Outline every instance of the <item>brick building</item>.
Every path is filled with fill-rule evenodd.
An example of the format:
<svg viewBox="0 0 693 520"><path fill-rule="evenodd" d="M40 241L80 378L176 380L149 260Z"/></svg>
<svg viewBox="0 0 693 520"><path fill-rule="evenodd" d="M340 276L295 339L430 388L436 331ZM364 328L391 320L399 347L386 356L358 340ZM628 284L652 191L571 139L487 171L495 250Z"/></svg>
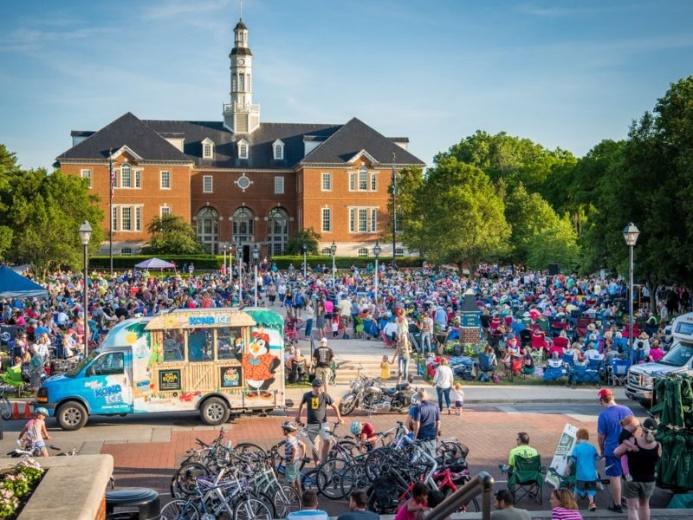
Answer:
<svg viewBox="0 0 693 520"><path fill-rule="evenodd" d="M252 244L260 243L264 254L280 254L290 236L298 230L312 228L321 235L321 251L335 241L338 255L372 255L372 245L382 237L384 254L391 254L391 242L382 235L388 224L388 194L393 171L410 166L423 166L423 162L407 151L408 139L386 137L356 118L342 124L320 124L266 123L260 120L260 108L252 99L252 54L248 45L248 29L241 20L234 29L235 44L230 54L230 103L223 105L223 122L143 120L128 112L98 131L72 131L73 146L56 159L62 171L88 179L92 190L99 195L105 218L102 224L107 233L113 225L114 253L138 252L147 240L146 227L155 216L170 213L179 215L192 224L200 240L209 251L219 252L223 244L242 242L246 257ZM110 163L114 185L111 213L109 206L111 184Z"/></svg>

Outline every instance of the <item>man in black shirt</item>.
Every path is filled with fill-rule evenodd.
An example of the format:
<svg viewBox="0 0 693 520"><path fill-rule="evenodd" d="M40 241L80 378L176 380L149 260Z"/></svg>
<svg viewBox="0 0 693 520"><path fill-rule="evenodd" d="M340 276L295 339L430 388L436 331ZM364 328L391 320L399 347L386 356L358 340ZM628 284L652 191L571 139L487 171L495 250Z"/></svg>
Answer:
<svg viewBox="0 0 693 520"><path fill-rule="evenodd" d="M321 380L324 386L324 391L326 392L329 378L331 375L331 366L334 356L332 349L327 344L327 339L323 337L320 341L320 346L313 352L313 359L315 366L315 378Z"/></svg>
<svg viewBox="0 0 693 520"><path fill-rule="evenodd" d="M351 494L349 504L350 512L341 514L336 520L378 520L380 516L375 513L368 511L367 512L368 498L367 492L363 490L354 490Z"/></svg>
<svg viewBox="0 0 693 520"><path fill-rule="evenodd" d="M326 460L330 447L330 433L327 421L327 406L330 406L335 412L337 420L337 424L343 424L338 407L329 395L323 391L323 382L317 377L313 380L312 387L312 391L305 393L299 406L296 417L296 421L301 423L301 414L305 404L306 409L307 421L306 432L313 445L313 456L317 466L319 460L316 441L321 438L321 460Z"/></svg>

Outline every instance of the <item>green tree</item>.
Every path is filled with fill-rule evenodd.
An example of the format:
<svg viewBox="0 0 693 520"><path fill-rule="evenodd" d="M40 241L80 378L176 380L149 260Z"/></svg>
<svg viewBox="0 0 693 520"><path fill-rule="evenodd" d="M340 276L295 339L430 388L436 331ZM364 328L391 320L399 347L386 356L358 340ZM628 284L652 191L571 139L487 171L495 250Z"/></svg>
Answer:
<svg viewBox="0 0 693 520"><path fill-rule="evenodd" d="M418 251L421 255L425 255L428 249L429 243L426 238L423 208L419 203L421 198L425 196L422 190L426 184L422 168L404 168L398 172L396 205L397 213L397 228L398 240L407 244L409 248ZM388 218L383 228L385 237L392 234L392 196L388 201Z"/></svg>
<svg viewBox="0 0 693 520"><path fill-rule="evenodd" d="M202 247L196 239L194 229L182 217L172 214L154 217L146 229L150 234L150 239L147 247L147 251L156 254L197 254L202 252Z"/></svg>
<svg viewBox="0 0 693 520"><path fill-rule="evenodd" d="M453 156L462 162L476 166L482 170L496 183L503 178L510 188L514 187L518 182L522 182L530 193L541 192L546 181L555 169L568 165L575 164L576 160L572 153L561 149L549 150L529 139L511 136L503 132L494 135L478 130L475 134L463 139L443 154Z"/></svg>
<svg viewBox="0 0 693 520"><path fill-rule="evenodd" d="M303 253L302 247L305 244L307 248L307 252L310 256L318 253L318 246L321 236L312 228L311 228L298 231L291 237L287 243L285 250L285 254L290 255L297 255Z"/></svg>
<svg viewBox="0 0 693 520"><path fill-rule="evenodd" d="M440 154L436 157L434 166L428 170L426 178L422 186L416 190L416 205L420 208L422 226L416 243L427 242L427 258L434 262L453 262L459 265L467 265L473 268L481 261L495 258L507 252L507 240L510 235L510 227L507 223L504 214L504 204L488 176L477 167L461 162L453 156ZM411 243L405 241L408 247L412 247Z"/></svg>
<svg viewBox="0 0 693 520"><path fill-rule="evenodd" d="M95 204L97 198L90 194L85 182L79 178L62 174L59 170L49 174L43 169L25 171L15 168L10 171L6 185L0 192L0 203L5 209L0 215L0 229L12 229L11 234L6 231L1 232L0 246L10 240L10 246L5 253L6 259L19 263L31 263L39 273L62 266L80 268L82 261L82 248L78 234L79 225L86 220L92 224L93 232L89 248L92 255L99 248L103 235L100 224L104 215Z"/></svg>
<svg viewBox="0 0 693 520"><path fill-rule="evenodd" d="M577 237L568 217L561 218L553 209L550 204L537 193L529 194L520 182L506 198L506 219L512 224L512 236L511 243L513 247L512 259L516 262L525 264L534 269L546 269L549 264L557 263L566 268L573 269L578 259Z"/></svg>

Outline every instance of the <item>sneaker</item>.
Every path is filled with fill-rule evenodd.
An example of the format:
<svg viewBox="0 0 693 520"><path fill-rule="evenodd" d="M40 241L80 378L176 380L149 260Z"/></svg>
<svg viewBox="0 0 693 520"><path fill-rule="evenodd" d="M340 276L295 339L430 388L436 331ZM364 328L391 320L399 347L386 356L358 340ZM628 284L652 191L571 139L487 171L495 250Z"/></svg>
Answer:
<svg viewBox="0 0 693 520"><path fill-rule="evenodd" d="M613 505L608 507L607 509L613 512L622 514L623 513L623 509L621 505L620 504L618 505Z"/></svg>

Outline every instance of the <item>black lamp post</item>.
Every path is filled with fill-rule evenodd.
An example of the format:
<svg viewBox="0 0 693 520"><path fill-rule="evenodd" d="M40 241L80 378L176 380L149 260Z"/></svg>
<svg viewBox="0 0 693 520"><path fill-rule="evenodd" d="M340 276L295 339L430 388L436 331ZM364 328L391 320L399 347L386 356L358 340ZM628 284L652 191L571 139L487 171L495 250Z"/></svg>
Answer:
<svg viewBox="0 0 693 520"><path fill-rule="evenodd" d="M303 272L304 282L307 277L307 246L304 242L304 244L302 244L303 262Z"/></svg>
<svg viewBox="0 0 693 520"><path fill-rule="evenodd" d="M257 307L258 303L258 270L259 250L258 245L254 244L252 255L254 266L254 306Z"/></svg>
<svg viewBox="0 0 693 520"><path fill-rule="evenodd" d="M379 277L379 268L378 264L379 256L382 252L382 248L379 245L379 241L376 241L373 251L375 258L375 271L374 280L375 302L377 306L378 301Z"/></svg>
<svg viewBox="0 0 693 520"><path fill-rule="evenodd" d="M337 249L336 243L333 241L330 247L330 250L332 258L332 280L333 286L335 285L336 273L336 266L335 257Z"/></svg>
<svg viewBox="0 0 693 520"><path fill-rule="evenodd" d="M624 239L629 249L629 346L632 350L633 342L633 283L634 261L634 246L636 245L640 232L633 222L631 222L624 228L623 233Z"/></svg>
<svg viewBox="0 0 693 520"><path fill-rule="evenodd" d="M83 337L84 345L84 356L87 357L88 355L89 329L88 316L87 312L88 308L88 247L92 233L92 229L88 221L85 220L79 229L79 234L80 240L83 246L83 305L84 327L84 333Z"/></svg>

